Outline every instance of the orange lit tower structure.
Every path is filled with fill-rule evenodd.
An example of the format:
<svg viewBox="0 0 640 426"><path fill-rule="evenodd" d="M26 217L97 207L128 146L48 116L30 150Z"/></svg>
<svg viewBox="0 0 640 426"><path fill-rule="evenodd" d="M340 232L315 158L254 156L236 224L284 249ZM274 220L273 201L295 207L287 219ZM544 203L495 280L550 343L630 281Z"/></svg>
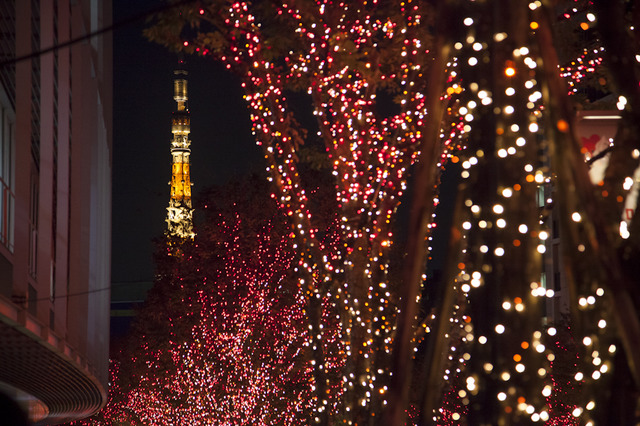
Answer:
<svg viewBox="0 0 640 426"><path fill-rule="evenodd" d="M187 78L188 72L183 68L184 63L181 59L179 63L181 67L174 71L174 99L177 104L177 110L172 113L172 130L173 138L171 144L172 163L171 194L167 215L168 235L183 238L193 238L195 235L193 231L193 211L191 197L190 164L190 142L189 138L190 128L190 117L187 105Z"/></svg>

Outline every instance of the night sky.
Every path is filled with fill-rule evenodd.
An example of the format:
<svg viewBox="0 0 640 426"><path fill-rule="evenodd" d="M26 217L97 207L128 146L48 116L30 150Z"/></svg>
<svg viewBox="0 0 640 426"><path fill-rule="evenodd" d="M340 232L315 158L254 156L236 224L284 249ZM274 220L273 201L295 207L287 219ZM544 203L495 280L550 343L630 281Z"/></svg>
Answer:
<svg viewBox="0 0 640 426"><path fill-rule="evenodd" d="M173 71L177 64L177 56L163 47L147 41L142 34L145 23L141 21L118 29L113 33L114 53L113 200L112 280L114 284L141 281L153 281L153 238L161 236L166 227L166 210L169 200L169 184L171 173L171 112L175 110L173 95ZM233 176L264 169L261 150L253 140L248 112L243 101L239 80L211 60L204 58L186 57L189 74L189 107L191 114L191 155L193 191L194 197L205 187L224 182ZM157 7L161 2L151 0L137 1L113 0L114 23Z"/></svg>

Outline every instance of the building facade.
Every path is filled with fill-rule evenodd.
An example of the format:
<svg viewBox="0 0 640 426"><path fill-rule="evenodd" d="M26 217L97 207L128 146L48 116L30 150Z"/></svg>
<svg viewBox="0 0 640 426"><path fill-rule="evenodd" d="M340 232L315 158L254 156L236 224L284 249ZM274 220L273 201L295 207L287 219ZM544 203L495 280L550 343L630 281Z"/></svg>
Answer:
<svg viewBox="0 0 640 426"><path fill-rule="evenodd" d="M21 402L35 424L56 424L88 416L99 410L106 403L108 370L110 272L112 121L112 46L110 33L64 45L111 24L111 2L107 0L0 0L0 369L0 390Z"/></svg>
<svg viewBox="0 0 640 426"><path fill-rule="evenodd" d="M589 174L592 184L596 185L603 180L606 169L609 164L610 148L613 143L621 117L619 111L613 110L586 110L577 112L576 119L576 133L582 145L582 151L589 170ZM545 288L553 290L554 297L547 299L546 306L547 317L550 322L561 322L570 316L570 297L562 261L563 242L560 236L560 222L558 218L559 212L554 208L551 212L548 220L549 226L549 237L546 241L545 266L543 280ZM628 177L624 184L625 188L629 191L626 197L622 216L620 220L620 235L626 239L625 232L636 208L638 195L640 188L640 167L635 172L633 177ZM553 185L547 185L544 189L544 196L539 199L539 206L543 206L545 202L544 198L553 198Z"/></svg>

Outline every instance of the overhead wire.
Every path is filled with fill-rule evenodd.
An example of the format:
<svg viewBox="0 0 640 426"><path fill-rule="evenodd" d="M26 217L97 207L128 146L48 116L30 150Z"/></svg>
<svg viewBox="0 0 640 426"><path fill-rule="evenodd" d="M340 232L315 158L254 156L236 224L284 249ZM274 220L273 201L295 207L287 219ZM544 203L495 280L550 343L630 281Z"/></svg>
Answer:
<svg viewBox="0 0 640 426"><path fill-rule="evenodd" d="M55 297L48 296L32 299L30 300L35 302L56 299L68 298L78 296L93 294L103 292L110 290L115 287L120 286L145 283L146 284L151 283L151 281L126 281L128 282L113 283L108 287L103 287L95 289L78 292L62 294L54 296ZM15 303L26 303L29 301L24 297L20 297L12 296L11 300ZM21 299L17 302L16 301L17 299Z"/></svg>
<svg viewBox="0 0 640 426"><path fill-rule="evenodd" d="M0 68L1 68L23 61L31 59L71 46L75 44L80 43L127 25L164 11L191 3L194 3L200 0L183 0L172 4L167 4L138 14L89 33L52 46L23 55L0 61Z"/></svg>

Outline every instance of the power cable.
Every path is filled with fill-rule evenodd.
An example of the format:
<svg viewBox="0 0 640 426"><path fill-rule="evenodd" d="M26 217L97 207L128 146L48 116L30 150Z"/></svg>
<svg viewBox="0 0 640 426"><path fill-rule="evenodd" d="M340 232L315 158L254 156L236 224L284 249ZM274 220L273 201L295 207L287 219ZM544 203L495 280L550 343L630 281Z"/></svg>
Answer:
<svg viewBox="0 0 640 426"><path fill-rule="evenodd" d="M68 298L72 297L85 295L97 293L107 291L114 287L119 286L130 285L134 283L149 283L149 281L128 281L130 282L113 283L111 286L79 292L73 293L69 293L61 295L57 295L52 298L50 297L46 297L31 299L33 301L44 301L54 299ZM26 297L24 297L25 301L21 301L22 297L11 296L13 302L17 304L26 303Z"/></svg>
<svg viewBox="0 0 640 426"><path fill-rule="evenodd" d="M6 60L0 62L0 68L1 68L26 60L41 56L48 53L53 52L66 47L89 40L105 33L130 24L148 17L160 12L185 5L190 3L194 3L200 0L183 0L173 4L165 5L141 13L125 19L103 28L79 37L77 37L50 47Z"/></svg>

